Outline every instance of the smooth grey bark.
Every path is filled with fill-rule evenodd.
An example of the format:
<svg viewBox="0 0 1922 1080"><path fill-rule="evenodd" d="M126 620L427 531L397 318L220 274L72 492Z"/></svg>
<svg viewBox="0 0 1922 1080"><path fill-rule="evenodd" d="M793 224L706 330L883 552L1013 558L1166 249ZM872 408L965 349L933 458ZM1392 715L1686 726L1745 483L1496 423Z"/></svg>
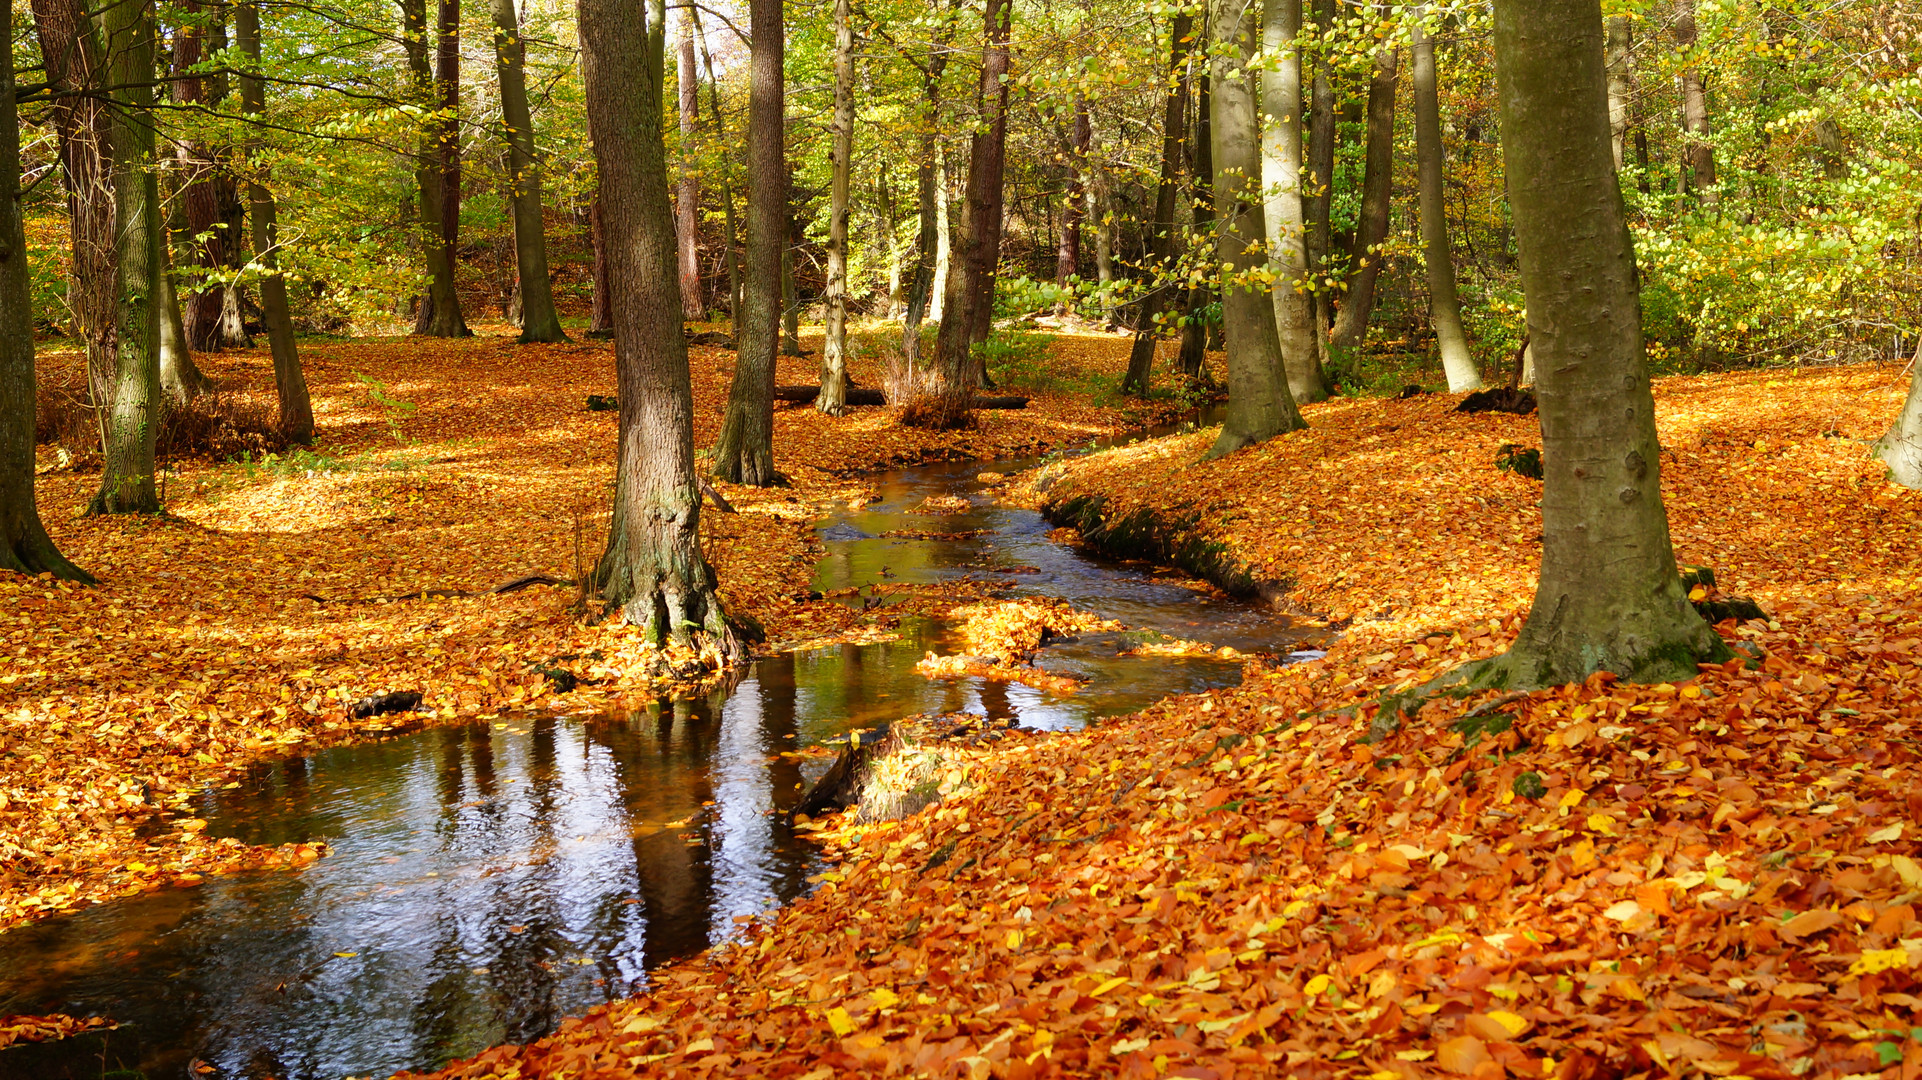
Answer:
<svg viewBox="0 0 1922 1080"><path fill-rule="evenodd" d="M608 546L593 572L603 601L657 644L680 644L724 665L740 657L741 648L726 619L716 593L716 579L699 546L700 493L694 466L692 393L678 291L675 236L670 209L663 125L666 11L663 0L603 0L579 0L583 76L591 134L600 179L605 237L611 272L619 409L619 444L613 521Z"/></svg>
<svg viewBox="0 0 1922 1080"><path fill-rule="evenodd" d="M1331 324L1333 294L1326 268L1329 261L1332 237L1332 180L1336 156L1336 122L1335 95L1331 73L1336 0L1312 0L1318 40L1323 43L1317 51L1312 88L1306 168L1304 215L1306 219L1306 263L1311 284L1312 336L1324 381L1328 378L1326 336Z"/></svg>
<svg viewBox="0 0 1922 1080"><path fill-rule="evenodd" d="M464 320L454 279L455 253L445 237L444 180L441 162L444 122L434 116L422 125L415 157L418 221L423 257L429 280L427 294L421 298L413 333L425 336L464 337L472 335ZM414 98L426 104L440 101L430 54L425 0L400 0L403 44Z"/></svg>
<svg viewBox="0 0 1922 1080"><path fill-rule="evenodd" d="M1425 3L1411 4L1412 82L1415 109L1421 234L1430 298L1430 317L1450 393L1480 389L1483 383L1467 344L1460 313L1460 305L1445 210L1444 157L1433 41L1422 22L1426 17Z"/></svg>
<svg viewBox="0 0 1922 1080"><path fill-rule="evenodd" d="M452 257L458 259L462 194L462 149L459 118L460 98L460 62L461 0L438 0L436 16L435 78L440 112L437 135L440 145L439 160L442 222L441 237Z"/></svg>
<svg viewBox="0 0 1922 1080"><path fill-rule="evenodd" d="M1695 0L1675 0L1674 32L1678 51L1683 54L1684 62L1679 74L1685 161L1689 165L1685 180L1704 205L1713 206L1718 200L1716 169L1712 145L1708 141L1712 133L1705 85L1694 54L1698 41Z"/></svg>
<svg viewBox="0 0 1922 1080"><path fill-rule="evenodd" d="M1503 143L1537 370L1543 444L1542 563L1536 596L1521 634L1508 651L1473 672L1475 684L1523 688L1574 682L1601 670L1641 682L1691 678L1699 661L1719 662L1733 654L1688 602L1672 550L1660 486L1660 454L1640 319L1634 252L1611 154L1600 8L1593 0L1495 0L1494 30Z"/></svg>
<svg viewBox="0 0 1922 1080"><path fill-rule="evenodd" d="M756 486L772 486L781 480L773 465L772 408L776 353L782 307L783 256L787 229L787 176L784 155L784 0L749 0L751 46L747 148L746 268L741 310L736 318L737 365L711 467L716 478Z"/></svg>
<svg viewBox="0 0 1922 1080"><path fill-rule="evenodd" d="M20 204L20 163L15 76L10 49L0 56L0 186L0 284L0 569L29 574L49 573L67 580L93 582L93 577L67 559L51 540L38 513L35 492L35 443L36 389L30 269ZM13 0L6 0L7 25L12 25Z"/></svg>
<svg viewBox="0 0 1922 1080"><path fill-rule="evenodd" d="M854 39L852 30L850 0L835 0L834 102L831 123L831 177L825 296L825 334L822 375L815 408L824 414L839 416L846 410L846 386L847 258L850 178L854 117Z"/></svg>
<svg viewBox="0 0 1922 1080"><path fill-rule="evenodd" d="M1085 95L1078 92L1075 98L1073 114L1066 142L1068 166L1057 245L1056 270L1056 284L1067 289L1071 280L1080 273L1081 249L1081 220L1085 213L1086 163L1092 136L1092 126ZM1184 13L1181 17L1185 23L1189 19Z"/></svg>
<svg viewBox="0 0 1922 1080"><path fill-rule="evenodd" d="M1089 158L1089 180L1085 218L1092 226L1095 244L1096 280L1102 284L1111 284L1115 279L1115 228L1112 210L1111 179L1097 156Z"/></svg>
<svg viewBox="0 0 1922 1080"><path fill-rule="evenodd" d="M1629 128L1631 80L1631 33L1628 16L1616 15L1605 19L1606 35L1605 58L1612 151L1615 168L1619 171L1626 163L1627 139Z"/></svg>
<svg viewBox="0 0 1922 1080"><path fill-rule="evenodd" d="M734 205L731 167L724 164L721 175L721 199L723 207L723 229L724 261L729 290L728 315L737 330L741 315L742 295L742 280ZM726 129L720 106L717 80L711 53L707 45L704 31L700 24L698 9L689 8L688 12L700 41L702 59L707 75L710 107L715 139L725 141Z"/></svg>
<svg viewBox="0 0 1922 1080"><path fill-rule="evenodd" d="M1913 489L1922 489L1922 341L1919 341L1912 367L1910 386L1902 411L1886 433L1872 445L1872 454L1887 465L1895 482Z"/></svg>
<svg viewBox="0 0 1922 1080"><path fill-rule="evenodd" d="M1325 400L1327 391L1315 349L1312 299L1306 291L1307 256L1302 177L1303 158L1301 53L1299 47L1303 0L1264 0L1260 34L1265 65L1261 75L1261 177L1267 235L1275 264L1270 296L1289 390L1297 403ZM1221 101L1217 101L1217 127L1221 125Z"/></svg>
<svg viewBox="0 0 1922 1080"><path fill-rule="evenodd" d="M173 277L170 245L163 241L160 246L161 265L156 276L156 302L160 313L158 359L162 392L170 402L185 403L212 388L211 382L193 361Z"/></svg>
<svg viewBox="0 0 1922 1080"><path fill-rule="evenodd" d="M1367 104L1362 194L1352 262L1354 268L1330 338L1332 347L1350 351L1363 343L1374 306L1375 289L1382 262L1382 248L1390 227L1393 187L1395 108L1398 78L1398 49L1391 41L1375 54Z"/></svg>
<svg viewBox="0 0 1922 1080"><path fill-rule="evenodd" d="M315 424L311 403L295 341L285 279L278 267L277 204L257 171L248 178L247 189L251 208L253 252L262 272L258 288L274 369L281 431L290 441L305 444L313 442ZM248 67L239 76L242 111L250 117L261 117L265 110L265 86L258 73L261 49L257 7L253 0L246 0L235 7L236 44Z"/></svg>
<svg viewBox="0 0 1922 1080"><path fill-rule="evenodd" d="M517 339L521 344L565 342L569 340L562 329L553 298L545 246L541 167L537 153L525 80L525 49L515 0L493 0L494 39L503 131L509 166L508 176L521 307L521 331Z"/></svg>
<svg viewBox="0 0 1922 1080"><path fill-rule="evenodd" d="M1247 70L1256 55L1257 21L1254 0L1212 0L1210 17L1213 190L1218 221L1217 260L1222 269L1221 300L1226 339L1229 395L1222 432L1208 456L1218 457L1306 425L1291 395L1275 324L1275 309L1264 280L1268 263L1254 75Z"/></svg>
<svg viewBox="0 0 1922 1080"><path fill-rule="evenodd" d="M917 170L918 237L915 248L915 262L908 276L906 308L903 316L902 339L903 367L909 386L889 388L891 393L911 395L918 384L922 325L931 313L937 320L940 291L944 287L948 249L946 183L940 127L942 80L951 53L947 45L955 25L951 14L942 22L924 60L916 63L922 77L923 95L920 134L921 153Z"/></svg>
<svg viewBox="0 0 1922 1080"><path fill-rule="evenodd" d="M1173 18L1170 31L1168 90L1164 97L1163 140L1153 219L1149 226L1147 264L1156 282L1139 304L1136 333L1121 388L1122 393L1141 397L1148 393L1157 344L1162 335L1160 314L1176 288L1174 269L1176 214L1186 133L1188 88L1187 63L1193 17L1183 10Z"/></svg>
<svg viewBox="0 0 1922 1080"><path fill-rule="evenodd" d="M934 368L945 394L971 401L975 388L983 384L985 374L972 346L991 315L993 279L998 264L1008 112L1012 0L988 0L985 8L981 79L976 90L979 111L985 122L972 133L962 228L956 238L958 262L949 275L942 319L937 336Z"/></svg>
<svg viewBox="0 0 1922 1080"><path fill-rule="evenodd" d="M680 283L684 321L698 321L705 318L700 270L699 211L701 188L695 151L698 123L698 84L693 13L686 10L679 19L677 41L678 122L681 142L680 175L675 201Z"/></svg>
<svg viewBox="0 0 1922 1080"><path fill-rule="evenodd" d="M928 319L938 323L943 319L946 292L953 264L953 226L950 184L951 180L947 164L947 147L937 131L935 138L934 174L936 203L935 224L935 268Z"/></svg>

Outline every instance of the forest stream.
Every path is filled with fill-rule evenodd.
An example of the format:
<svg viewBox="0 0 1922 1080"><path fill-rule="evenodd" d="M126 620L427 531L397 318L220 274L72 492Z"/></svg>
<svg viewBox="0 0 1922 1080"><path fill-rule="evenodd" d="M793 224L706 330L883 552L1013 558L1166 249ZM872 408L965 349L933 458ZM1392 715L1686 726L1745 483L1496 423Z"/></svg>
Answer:
<svg viewBox="0 0 1922 1080"><path fill-rule="evenodd" d="M1205 657L1122 657L1119 634L1089 635L1043 648L1039 666L1088 680L1074 695L973 678L930 680L914 670L925 652L958 652L943 624L904 617L897 640L780 654L756 662L724 689L621 716L511 716L257 765L232 788L205 791L196 810L212 835L258 844L326 840L334 853L298 871L243 873L100 905L0 934L0 1014L106 1015L122 1024L116 1030L0 1051L0 1077L331 1080L431 1067L502 1042L528 1042L552 1031L562 1018L646 986L650 970L726 939L743 919L804 895L822 863L815 847L788 827L787 814L831 758L803 753L853 730L920 713L974 713L1032 728L1062 730L1137 710L1169 695L1239 684L1241 662ZM878 502L834 509L818 524L826 549L813 586L826 594L879 582L922 583L969 575L1005 582L1005 595L1058 597L1133 627L1256 653L1285 655L1303 640L1280 620L1145 566L1109 562L1049 538L1051 527L1037 513L996 503L976 475L1034 464L965 461L872 475ZM934 519L910 512L928 495L964 495L972 509ZM902 539L884 533L936 529L960 539Z"/></svg>

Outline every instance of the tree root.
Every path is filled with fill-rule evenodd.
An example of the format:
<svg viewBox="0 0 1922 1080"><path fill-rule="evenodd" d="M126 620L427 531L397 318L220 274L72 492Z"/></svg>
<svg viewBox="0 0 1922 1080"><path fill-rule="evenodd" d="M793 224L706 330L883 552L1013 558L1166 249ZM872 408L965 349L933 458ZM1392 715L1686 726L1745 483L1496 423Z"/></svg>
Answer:
<svg viewBox="0 0 1922 1080"><path fill-rule="evenodd" d="M478 596L507 594L537 585L566 586L576 584L572 581L539 574L535 574L512 579L490 589L472 590L433 588L399 594L365 597L329 598L310 593L299 594L301 598L324 604L344 604L373 603L425 599L469 598Z"/></svg>

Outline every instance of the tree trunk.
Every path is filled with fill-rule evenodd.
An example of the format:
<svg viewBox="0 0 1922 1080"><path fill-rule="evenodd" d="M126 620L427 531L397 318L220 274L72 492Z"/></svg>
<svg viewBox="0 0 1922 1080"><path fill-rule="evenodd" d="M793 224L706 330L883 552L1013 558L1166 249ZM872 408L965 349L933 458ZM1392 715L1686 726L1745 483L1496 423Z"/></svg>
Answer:
<svg viewBox="0 0 1922 1080"><path fill-rule="evenodd" d="M1211 83L1205 59L1197 72L1195 124L1192 142L1194 156L1191 177L1191 214L1195 233L1207 243L1214 228L1214 214L1212 192L1213 166L1211 108ZM1184 324L1178 365L1183 377L1191 381L1203 378L1207 373L1205 354L1210 325L1204 320L1205 310L1211 302L1211 292L1203 285L1193 285L1186 291Z"/></svg>
<svg viewBox="0 0 1922 1080"><path fill-rule="evenodd" d="M971 139L964 222L957 243L960 264L950 273L936 345L935 369L947 395L968 399L981 381L982 370L972 348L978 327L991 316L993 277L998 260L1006 142L1011 23L1011 0L987 0L984 15L983 67L977 97L985 124L977 128Z"/></svg>
<svg viewBox="0 0 1922 1080"><path fill-rule="evenodd" d="M1912 362L1911 382L1903 409L1888 431L1872 447L1873 456L1886 463L1895 482L1911 489L1922 489L1922 340L1919 340L1915 358Z"/></svg>
<svg viewBox="0 0 1922 1080"><path fill-rule="evenodd" d="M1277 264L1271 295L1275 322L1289 390L1295 402L1314 402L1327 398L1327 390L1315 349L1312 299L1306 291L1307 262L1302 179L1302 103L1301 56L1298 43L1301 28L1303 0L1264 0L1261 30L1263 53L1271 60L1261 76L1261 165L1266 233Z"/></svg>
<svg viewBox="0 0 1922 1080"><path fill-rule="evenodd" d="M604 334L613 331L611 289L606 245L603 202L597 189L590 211L590 230L593 253L593 270L594 292L590 333Z"/></svg>
<svg viewBox="0 0 1922 1080"><path fill-rule="evenodd" d="M462 314L454 280L455 252L446 240L443 175L441 161L444 127L440 119L431 116L422 126L414 162L422 252L429 279L429 291L421 299L414 330L419 335L441 337L471 336ZM424 103L436 103L443 99L436 86L429 50L425 0L401 0L403 41L414 98Z"/></svg>
<svg viewBox="0 0 1922 1080"><path fill-rule="evenodd" d="M662 125L665 57L665 3L651 0L644 13L638 0L579 0L583 77L600 183L613 293L620 432L613 520L608 547L594 571L602 599L657 644L680 643L724 664L737 659L741 649L721 610L713 572L701 554L699 539L700 494L694 469L692 392L682 322Z"/></svg>
<svg viewBox="0 0 1922 1080"><path fill-rule="evenodd" d="M698 83L693 15L685 11L679 19L677 62L679 129L681 142L680 179L675 201L680 283L684 321L702 321L706 315L700 274L699 211L701 188L695 151L698 119Z"/></svg>
<svg viewBox="0 0 1922 1080"><path fill-rule="evenodd" d="M159 310L159 359L161 388L169 402L184 403L211 389L211 382L193 361L171 270L170 245L163 240L160 251L161 265L156 276L156 304Z"/></svg>
<svg viewBox="0 0 1922 1080"><path fill-rule="evenodd" d="M521 309L520 344L569 341L562 329L554 303L545 247L541 167L536 151L525 81L525 52L515 0L493 0L494 40L505 146L508 151L510 192Z"/></svg>
<svg viewBox="0 0 1922 1080"><path fill-rule="evenodd" d="M274 367L281 432L291 441L305 445L313 441L315 424L310 399L294 337L285 279L277 266L277 206L271 193L257 174L248 179L255 261L263 271L258 289ZM235 8L235 24L238 49L248 65L239 78L242 111L253 118L263 115L265 106L265 84L258 74L261 48L257 6L248 0Z"/></svg>
<svg viewBox="0 0 1922 1080"><path fill-rule="evenodd" d="M846 406L847 253L850 176L854 118L854 41L851 22L850 0L835 0L834 102L831 123L831 154L830 216L827 262L825 333L821 389L815 405L820 412L839 417Z"/></svg>
<svg viewBox="0 0 1922 1080"><path fill-rule="evenodd" d="M907 386L889 387L890 392L909 397L919 384L921 329L932 303L938 304L947 251L945 180L939 128L942 80L950 54L947 44L954 24L951 18L945 19L922 67L923 96L920 157L917 172L918 236L915 249L915 263L909 276L902 342L903 368Z"/></svg>
<svg viewBox="0 0 1922 1080"><path fill-rule="evenodd" d="M1382 247L1389 232L1392 203L1395 113L1398 73L1397 48L1390 42L1376 54L1369 88L1363 188L1352 263L1354 267L1330 342L1336 349L1351 350L1359 348L1365 337L1374 304L1375 288L1382 261Z"/></svg>
<svg viewBox="0 0 1922 1080"><path fill-rule="evenodd" d="M191 362L191 350L212 351L222 348L226 340L224 313L226 287L216 276L231 263L228 248L239 239L228 232L224 205L230 201L222 190L233 182L219 171L212 151L197 139L182 138L174 149L180 177L179 199L185 218L184 248L192 254L191 263L201 269L184 303L183 322ZM216 108L219 104L206 75L187 74L205 58L203 12L199 0L185 0L182 6L183 25L176 30L171 53L172 74L171 95L174 104L189 108ZM163 385L169 382L163 370Z"/></svg>
<svg viewBox="0 0 1922 1080"><path fill-rule="evenodd" d="M1092 226L1095 242L1096 279L1104 285L1112 284L1115 279L1114 230L1110 181L1106 170L1098 160L1090 159L1087 220ZM1111 315L1110 324L1114 321Z"/></svg>
<svg viewBox="0 0 1922 1080"><path fill-rule="evenodd" d="M111 109L106 142L110 148L115 228L115 347L105 400L105 439L102 485L88 505L88 514L157 513L162 509L156 487L155 445L163 408L158 371L159 319L154 294L159 265L160 208L154 163L155 135L151 119L155 78L155 24L153 8L146 3L132 2L106 8L101 17Z"/></svg>
<svg viewBox="0 0 1922 1080"><path fill-rule="evenodd" d="M459 109L461 0L438 0L435 84L439 93L440 124L438 136L440 146L441 236L451 259L457 261L460 248L460 216L462 196L462 152L459 122Z"/></svg>
<svg viewBox="0 0 1922 1080"><path fill-rule="evenodd" d="M50 573L62 579L90 582L95 579L63 556L45 530L35 502L35 424L36 392L31 275L20 204L20 164L15 77L10 50L0 57L0 186L0 293L0 568L26 574ZM7 0L8 25L12 25L13 0Z"/></svg>
<svg viewBox="0 0 1922 1080"><path fill-rule="evenodd" d="M1713 206L1719 201L1713 148L1709 142L1711 127L1705 86L1695 53L1698 42L1695 0L1675 0L1675 35L1677 48L1685 60L1680 72L1681 100L1686 160L1689 167L1687 178L1691 188L1704 205Z"/></svg>
<svg viewBox="0 0 1922 1080"><path fill-rule="evenodd" d="M1057 245L1056 272L1057 285L1065 289L1080 272L1081 234L1080 224L1085 210L1084 203L1086 164L1092 131L1085 95L1077 93L1068 141L1068 172Z"/></svg>
<svg viewBox="0 0 1922 1080"><path fill-rule="evenodd" d="M1164 96L1164 130L1154 213L1149 232L1147 267L1151 272L1152 289L1140 301L1137 328L1121 389L1124 394L1144 397L1149 389L1156 347L1161 335L1161 314L1177 284L1174 269L1176 214L1183 150L1188 137L1186 129L1188 84L1186 72L1193 18L1186 10L1176 13L1171 24L1168 92Z"/></svg>
<svg viewBox="0 0 1922 1080"><path fill-rule="evenodd" d="M931 291L930 309L927 317L938 324L943 319L946 293L953 266L953 224L950 187L951 178L947 166L946 145L937 132L931 137L935 147L934 165L936 206L935 223L935 273Z"/></svg>
<svg viewBox="0 0 1922 1080"><path fill-rule="evenodd" d="M1313 80L1305 187L1306 253L1310 289L1312 337L1325 388L1327 383L1325 335L1330 327L1333 296L1327 270L1332 238L1332 178L1336 155L1336 117L1334 89L1330 71L1332 63L1332 36L1335 29L1335 0L1313 0L1318 43Z"/></svg>
<svg viewBox="0 0 1922 1080"><path fill-rule="evenodd" d="M737 334L741 315L742 295L742 281L732 189L731 166L724 166L722 171L721 196L724 213L724 258L729 290L728 314ZM718 84L711 55L699 22L698 9L688 9L700 39L702 58L706 70L715 139L726 145L726 128L720 108Z"/></svg>
<svg viewBox="0 0 1922 1080"><path fill-rule="evenodd" d="M1481 389L1482 381L1467 344L1462 324L1452 252L1445 215L1444 157L1433 41L1422 22L1426 19L1426 4L1413 4L1411 26L1413 91L1415 104L1421 233L1430 297L1430 316L1450 393Z"/></svg>
<svg viewBox="0 0 1922 1080"><path fill-rule="evenodd" d="M1214 458L1306 426L1290 393L1275 323L1275 310L1262 277L1268 261L1254 75L1246 69L1256 55L1257 23L1255 6L1242 0L1212 0L1210 22L1213 65L1211 81L1211 129L1215 209L1220 215L1217 238L1217 261L1222 269L1222 309L1226 333L1229 397L1222 432L1209 454Z"/></svg>
<svg viewBox="0 0 1922 1080"><path fill-rule="evenodd" d="M1612 151L1615 168L1620 171L1626 163L1627 139L1629 127L1631 79L1630 73L1631 37L1629 18L1625 15L1614 15L1605 19L1606 34L1605 59Z"/></svg>
<svg viewBox="0 0 1922 1080"><path fill-rule="evenodd" d="M772 400L779 329L787 216L786 165L784 158L784 0L749 0L751 47L747 152L746 270L741 313L736 321L737 365L712 466L716 478L760 487L773 485L781 480L772 463Z"/></svg>
<svg viewBox="0 0 1922 1080"><path fill-rule="evenodd" d="M1636 266L1610 149L1600 7L1592 0L1496 0L1494 29L1504 150L1534 347L1539 353L1537 394L1543 435L1542 562L1537 594L1521 634L1507 653L1489 662L1477 681L1523 688L1574 682L1603 669L1637 682L1693 678L1698 661L1725 661L1732 653L1688 603L1672 551L1660 486L1660 455L1640 321Z"/></svg>

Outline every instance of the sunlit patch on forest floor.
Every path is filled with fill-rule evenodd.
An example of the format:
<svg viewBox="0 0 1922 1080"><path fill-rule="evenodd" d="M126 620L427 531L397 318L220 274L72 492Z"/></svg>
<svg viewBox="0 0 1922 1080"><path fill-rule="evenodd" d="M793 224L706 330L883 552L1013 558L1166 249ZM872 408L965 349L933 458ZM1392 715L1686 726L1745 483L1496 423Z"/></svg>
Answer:
<svg viewBox="0 0 1922 1080"><path fill-rule="evenodd" d="M518 347L498 325L469 340L395 339L305 343L303 357L321 436L316 446L249 462L172 461L162 478L170 516L158 519L79 519L99 473L60 468L50 452L38 485L41 510L62 550L103 581L93 589L8 576L0 587L0 927L98 900L248 866L299 864L325 850L308 844L261 850L201 839L195 821L179 817L190 794L255 758L378 736L403 726L536 709L583 713L649 701L664 688L640 675L643 644L617 621L586 627L576 587L542 584L496 595L488 590L531 574L571 583L601 553L611 493L616 413L587 411L586 396L615 391L611 347L603 342ZM791 489L724 488L739 514L703 513L703 540L730 608L759 620L777 647L884 636L891 621L979 598L983 590L962 586L911 590L882 611L806 598L818 549L813 524L819 506L860 493L851 473L948 457L1004 458L1078 444L1172 416L1169 403L1128 411L1039 385L1027 410L987 412L969 433L931 433L898 427L886 408L855 409L837 420L805 406L776 406L776 465L794 481ZM732 352L691 347L698 447L714 441L732 373ZM1126 339L1093 335L1071 339L1033 362L1035 370L1113 379ZM272 404L271 360L260 349L198 358L227 393ZM422 692L422 711L350 720L348 706L377 692ZM818 357L781 360L780 383L816 382ZM880 385L879 360L859 355L849 366L861 385ZM54 368L74 358L48 347L41 363Z"/></svg>
<svg viewBox="0 0 1922 1080"><path fill-rule="evenodd" d="M1180 698L1090 730L951 749L936 804L900 822L852 824L824 833L841 857L814 893L731 946L661 973L651 994L596 1010L540 1044L492 1049L445 1076L755 1075L1504 1077L1907 1077L1922 1063L1922 937L1916 725L1922 721L1922 613L1914 546L1922 497L1889 485L1861 441L1879 434L1901 402L1897 371L1846 368L1667 380L1655 388L1677 552L1760 601L1772 618L1720 628L1766 658L1709 667L1681 685L1619 686L1606 677L1537 693L1432 702L1382 741L1364 742L1379 693L1503 649L1520 627L1535 573L1537 486L1494 469L1500 443L1535 443L1530 419L1450 413L1452 398L1339 402L1306 409L1312 430L1203 466L1209 433L1144 443L1071 464L1047 498L1078 491L1185 515L1307 608L1353 621L1323 659L1252 672L1242 688Z"/></svg>

